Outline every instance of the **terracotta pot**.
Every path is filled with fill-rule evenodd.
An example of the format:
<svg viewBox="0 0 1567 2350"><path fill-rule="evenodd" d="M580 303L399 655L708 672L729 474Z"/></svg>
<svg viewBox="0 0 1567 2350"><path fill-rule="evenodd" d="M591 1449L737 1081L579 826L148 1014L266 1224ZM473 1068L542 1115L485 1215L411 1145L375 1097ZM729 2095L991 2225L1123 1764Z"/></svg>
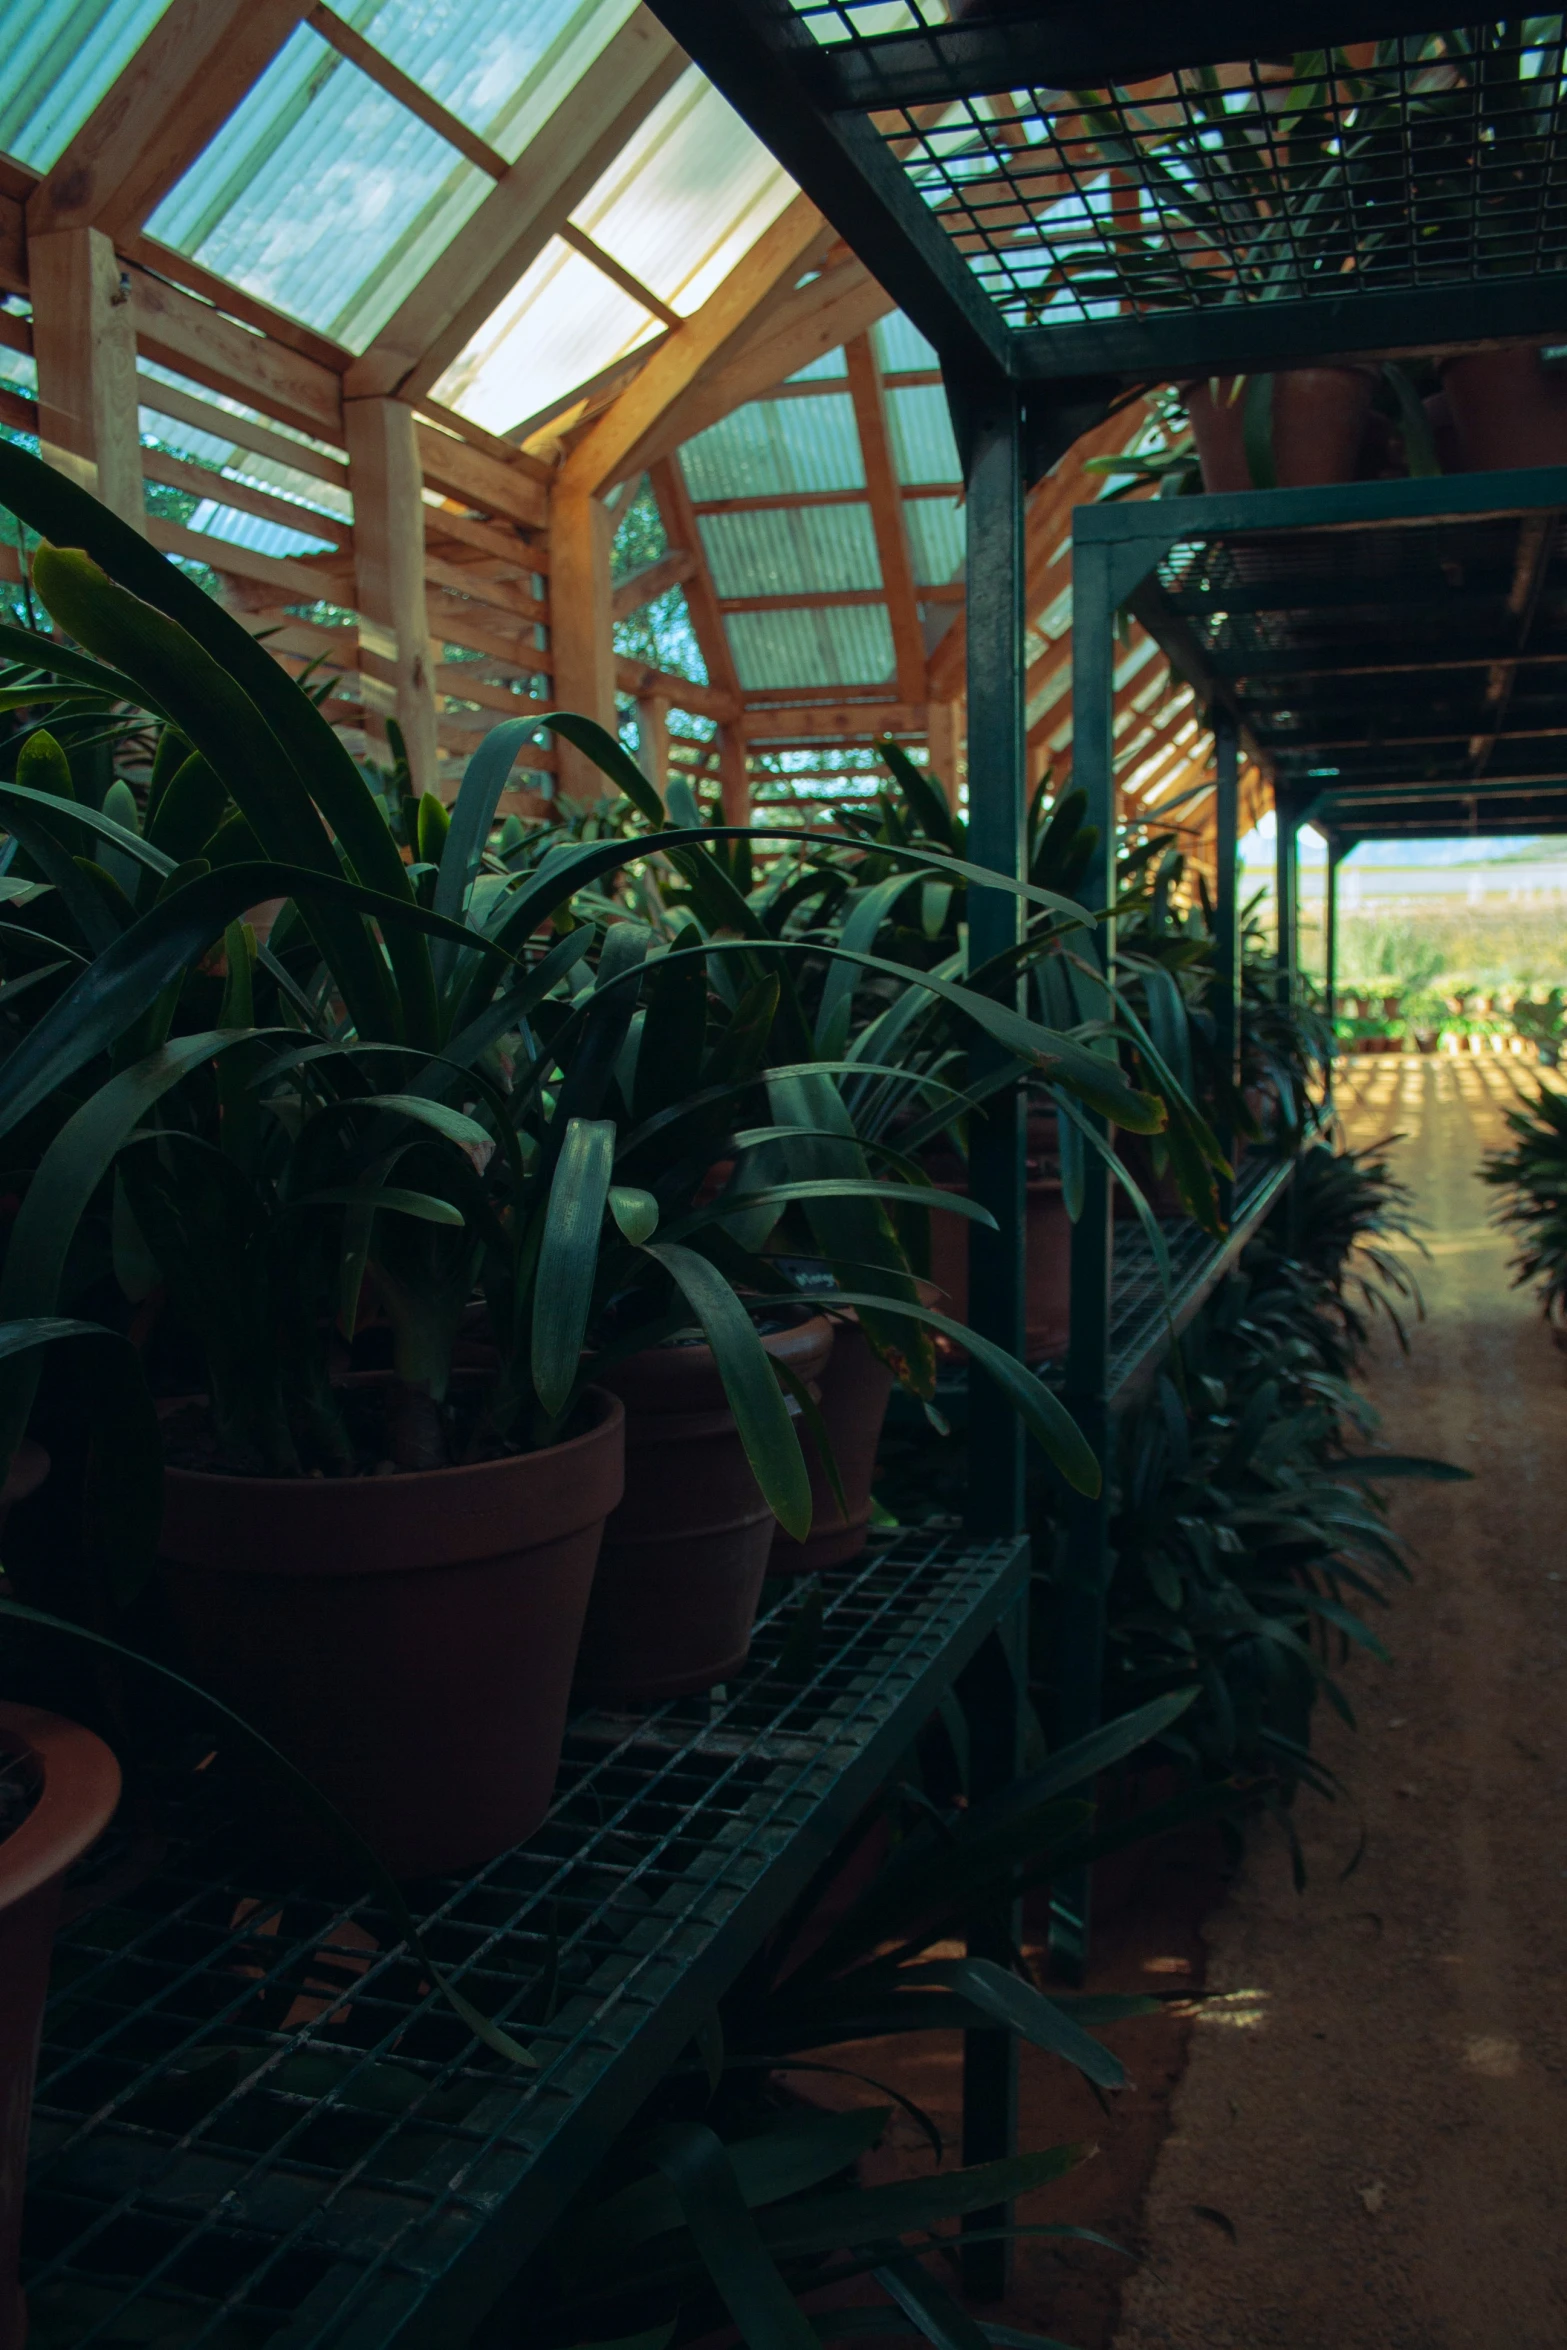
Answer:
<svg viewBox="0 0 1567 2350"><path fill-rule="evenodd" d="M1473 353L1447 360L1442 366L1442 386L1450 411L1462 470L1495 470L1567 464L1567 376L1546 371L1538 348L1523 346L1505 350Z"/></svg>
<svg viewBox="0 0 1567 2350"><path fill-rule="evenodd" d="M543 1451L434 1471L348 1479L273 1479L166 1471L162 1576L196 1676L264 1733L325 1792L399 1877L471 1870L528 1836L542 1820L553 1794L574 1663L604 1523L624 1490L624 1410L618 1398L590 1389L587 1433ZM258 1780L253 1791L295 1854L333 1859L321 1831L281 1810L277 1793Z"/></svg>
<svg viewBox="0 0 1567 2350"><path fill-rule="evenodd" d="M29 1757L41 1786L31 1810L0 1844L0 2350L20 2350L26 2335L25 2311L17 2277L29 2117L52 1944L66 1872L106 1828L120 1796L120 1772L114 1757L98 1738L70 1721L33 1708L0 1703L0 1754Z"/></svg>
<svg viewBox="0 0 1567 2350"><path fill-rule="evenodd" d="M745 1661L776 1527L745 1454L713 1354L704 1344L651 1347L603 1375L627 1407L625 1497L608 1524L581 1645L576 1686L585 1697L656 1703L672 1696L706 1689L731 1677ZM765 1349L808 1384L821 1376L833 1348L833 1324L814 1314L763 1338Z"/></svg>
<svg viewBox="0 0 1567 2350"><path fill-rule="evenodd" d="M1356 479L1374 386L1373 373L1363 368L1326 366L1283 370L1273 375L1272 440L1275 471L1279 487L1345 482ZM1246 491L1254 487L1244 445L1245 386L1232 376L1188 384L1182 393L1195 438L1205 489L1212 492Z"/></svg>
<svg viewBox="0 0 1567 2350"><path fill-rule="evenodd" d="M1060 1183L1045 1177L1027 1181L1025 1200L1025 1353L1030 1362L1063 1356L1069 1338L1071 1226ZM956 1320L966 1321L968 1312L968 1221L937 1211L931 1215L931 1280L944 1295L936 1302ZM955 1193L966 1192L967 1185L946 1180L936 1187Z"/></svg>
<svg viewBox="0 0 1567 2350"><path fill-rule="evenodd" d="M820 1409L850 1514L845 1521L808 1429L800 1430L811 1477L813 1516L810 1536L801 1544L775 1523L768 1566L771 1574L795 1575L815 1572L857 1556L866 1545L877 1452L893 1385L893 1374L874 1351L852 1310L834 1320L835 1337L831 1356L818 1381Z"/></svg>

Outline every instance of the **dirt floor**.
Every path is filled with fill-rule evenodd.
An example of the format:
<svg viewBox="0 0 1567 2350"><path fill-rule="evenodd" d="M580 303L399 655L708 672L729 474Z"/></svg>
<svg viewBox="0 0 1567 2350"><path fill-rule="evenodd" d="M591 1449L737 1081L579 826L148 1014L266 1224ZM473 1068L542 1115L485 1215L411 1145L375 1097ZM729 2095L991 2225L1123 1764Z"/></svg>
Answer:
<svg viewBox="0 0 1567 2350"><path fill-rule="evenodd" d="M1561 1504L1567 1370L1529 1299L1508 1287L1505 1243L1486 1220L1491 1197L1474 1177L1520 1064L1446 1059L1368 1061L1342 1098L1354 1141L1403 1128L1402 1166L1429 1226L1428 1317L1408 1363L1384 1346L1368 1376L1392 1449L1439 1453L1474 1470L1472 1486L1400 1486L1394 1519L1411 1543L1415 1581L1388 1619L1391 1666L1356 1666L1357 1735L1323 1712L1319 1745L1353 1797L1334 1809L1306 1799L1299 1812L1311 1883L1297 1895L1282 1850L1261 1839L1206 1927L1207 1980L1136 2241L1143 2257L1125 2288L1115 2350L1552 2350L1567 2344L1567 2012L1561 1985L1567 1946L1567 1548ZM1364 1857L1345 1876L1364 1827Z"/></svg>

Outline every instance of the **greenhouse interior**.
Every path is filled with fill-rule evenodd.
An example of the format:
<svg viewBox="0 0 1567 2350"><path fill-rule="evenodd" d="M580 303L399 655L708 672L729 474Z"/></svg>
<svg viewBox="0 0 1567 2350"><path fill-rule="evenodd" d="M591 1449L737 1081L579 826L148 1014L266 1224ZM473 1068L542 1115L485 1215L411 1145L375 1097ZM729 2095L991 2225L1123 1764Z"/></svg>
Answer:
<svg viewBox="0 0 1567 2350"><path fill-rule="evenodd" d="M809 2350L871 2334L954 2350L1544 2350L1567 2342L1563 1546L1553 1491L1567 1369L1567 17L1432 23L1431 0L1123 0L0 0L0 2350Z"/></svg>

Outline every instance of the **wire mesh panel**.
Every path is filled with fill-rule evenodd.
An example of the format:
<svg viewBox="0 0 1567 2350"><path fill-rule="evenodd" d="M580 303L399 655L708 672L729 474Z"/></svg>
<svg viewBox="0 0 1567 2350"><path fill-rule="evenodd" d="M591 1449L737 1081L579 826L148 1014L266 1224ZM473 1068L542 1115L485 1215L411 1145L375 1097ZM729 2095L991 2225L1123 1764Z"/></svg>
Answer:
<svg viewBox="0 0 1567 2350"><path fill-rule="evenodd" d="M939 87L946 59L960 87L961 40L939 0L870 7L847 0L792 0L794 14L821 47L823 68L868 111L886 148L1011 328L1025 328L1362 292L1455 287L1559 273L1567 262L1567 146L1563 146L1562 17L1541 15L1263 59L1186 67L1118 87L1000 89L979 95L907 99L912 55L921 92Z"/></svg>
<svg viewBox="0 0 1567 2350"><path fill-rule="evenodd" d="M573 1720L554 1807L537 1835L466 1881L430 1886L418 1904L429 1957L533 2052L538 2070L522 2074L476 2043L374 1901L232 1872L230 1839L181 1851L135 1891L89 1911L60 1941L40 2067L27 2220L27 2288L39 2334L82 2344L165 2343L192 2350L461 2341L637 2106L1022 1586L1027 1546L909 1533L820 1580L820 1615L799 1586L761 1621L745 1674L727 1690L633 1717L594 1712Z"/></svg>
<svg viewBox="0 0 1567 2350"><path fill-rule="evenodd" d="M1140 1229L1118 1226L1115 1247L1109 1343L1109 1386L1117 1408L1131 1401L1168 1351L1171 1330L1184 1327L1253 1234L1290 1179L1288 1165L1251 1155L1240 1163L1229 1233L1223 1242L1215 1243L1189 1216L1162 1222L1169 1269L1168 1287L1149 1242Z"/></svg>

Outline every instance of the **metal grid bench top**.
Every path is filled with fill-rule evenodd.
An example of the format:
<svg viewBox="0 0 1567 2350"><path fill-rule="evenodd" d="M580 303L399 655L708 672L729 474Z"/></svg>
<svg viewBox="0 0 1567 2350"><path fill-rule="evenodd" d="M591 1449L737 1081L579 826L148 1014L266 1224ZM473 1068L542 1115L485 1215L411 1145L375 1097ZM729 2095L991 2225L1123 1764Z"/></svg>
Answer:
<svg viewBox="0 0 1567 2350"><path fill-rule="evenodd" d="M24 2279L40 2338L101 2345L161 2343L177 2350L296 2350L458 2342L493 2302L766 1932L818 1867L909 1738L1023 1587L1027 1546L909 1532L822 1579L819 1629L800 1586L763 1617L746 1673L724 1692L634 1717L595 1712L573 1720L554 1808L536 1836L468 1879L420 1890L428 1952L483 2009L531 2047L539 2070L522 2074L477 2044L410 1955L374 1898L245 1880L215 1850L180 1853L132 1893L89 1911L61 1937L34 2111Z"/></svg>

